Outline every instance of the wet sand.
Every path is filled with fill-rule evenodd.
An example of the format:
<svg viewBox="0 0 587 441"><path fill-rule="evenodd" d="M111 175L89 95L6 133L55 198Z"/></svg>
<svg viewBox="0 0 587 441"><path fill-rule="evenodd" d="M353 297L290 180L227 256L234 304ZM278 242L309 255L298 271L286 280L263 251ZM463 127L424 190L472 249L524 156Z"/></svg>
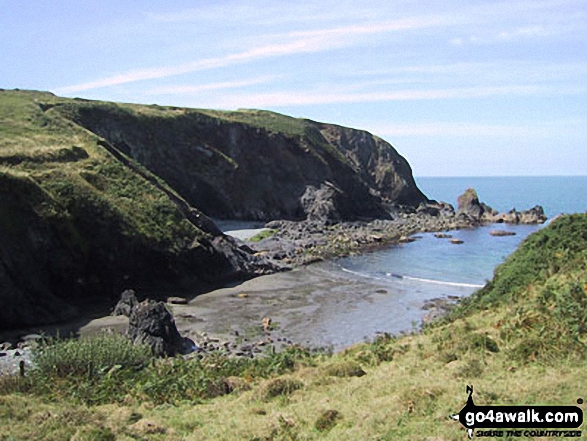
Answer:
<svg viewBox="0 0 587 441"><path fill-rule="evenodd" d="M339 350L358 342L375 337L378 332L398 333L416 329L427 312L423 307L427 301L438 296L437 292L414 290L408 281L378 280L344 272L335 262L325 262L287 272L260 277L234 286L220 289L198 296L187 305L175 305L171 306L180 333L189 337L204 332L222 339L233 339L236 331L240 335L254 336L261 333L263 317L271 318L277 333L297 343L314 347L321 347ZM468 295L471 289L465 289L455 294Z"/></svg>
<svg viewBox="0 0 587 441"><path fill-rule="evenodd" d="M174 316L178 329L182 335L198 341L204 332L222 341L235 341L236 337L254 340L263 334L263 318L270 317L274 326L273 336L314 348L325 348L337 351L362 341L375 338L378 332L388 332L394 334L411 331L419 327L423 318L429 311L422 308L432 299L449 295L465 296L471 293L473 289L451 287L450 292L443 292L441 288L421 289L410 280L367 277L343 270L334 260L311 265L287 272L263 276L197 296L186 305L168 305ZM73 334L87 336L106 328L124 332L128 325L128 318L102 315L82 318L71 323L27 331L54 334L58 328L61 336ZM182 292L169 294L182 296Z"/></svg>

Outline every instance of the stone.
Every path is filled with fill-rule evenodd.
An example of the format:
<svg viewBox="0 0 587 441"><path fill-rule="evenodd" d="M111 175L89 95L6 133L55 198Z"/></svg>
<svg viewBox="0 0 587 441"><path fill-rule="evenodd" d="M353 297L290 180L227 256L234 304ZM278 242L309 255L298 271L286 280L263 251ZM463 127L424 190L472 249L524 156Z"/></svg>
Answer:
<svg viewBox="0 0 587 441"><path fill-rule="evenodd" d="M520 223L525 224L531 224L544 223L547 219L547 218L542 207L538 205L528 210L520 212Z"/></svg>
<svg viewBox="0 0 587 441"><path fill-rule="evenodd" d="M498 230L492 230L488 233L492 236L499 236L497 237L504 236L511 236L516 235L516 233L512 231Z"/></svg>
<svg viewBox="0 0 587 441"><path fill-rule="evenodd" d="M263 331L268 331L272 329L272 319L268 317L264 317L262 321Z"/></svg>
<svg viewBox="0 0 587 441"><path fill-rule="evenodd" d="M133 308L129 318L129 323L128 334L133 343L138 344L147 344L156 356L173 356L179 353L187 353L191 351L195 345L190 339L184 338L179 334L172 315L166 308L164 303L151 300L146 300Z"/></svg>
<svg viewBox="0 0 587 441"><path fill-rule="evenodd" d="M188 300L187 299L182 297L173 296L167 298L167 303L180 305L184 305L188 304Z"/></svg>
<svg viewBox="0 0 587 441"><path fill-rule="evenodd" d="M120 299L116 305L112 313L113 316L118 316L122 315L128 317L130 317L132 311L139 303L136 297L135 290L129 289L122 292Z"/></svg>
<svg viewBox="0 0 587 441"><path fill-rule="evenodd" d="M480 203L477 193L474 189L470 188L457 198L458 206L457 215L462 214L470 217L474 220L479 221L485 210Z"/></svg>

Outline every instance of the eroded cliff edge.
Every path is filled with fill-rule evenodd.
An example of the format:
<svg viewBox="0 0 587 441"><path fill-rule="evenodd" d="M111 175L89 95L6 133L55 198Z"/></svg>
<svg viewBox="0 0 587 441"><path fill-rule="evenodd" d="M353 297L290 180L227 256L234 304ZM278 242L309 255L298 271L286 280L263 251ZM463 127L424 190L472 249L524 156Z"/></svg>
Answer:
<svg viewBox="0 0 587 441"><path fill-rule="evenodd" d="M232 219L268 220L281 219L299 220L320 216L336 221L382 218L389 217L384 204L417 205L428 200L415 184L409 164L391 145L367 132L313 121L293 118L271 112L254 110L230 112L101 103L68 102L56 105L53 110L104 139L121 152L133 159L164 180L190 203L210 216ZM315 202L316 198L326 199L333 205L324 211L324 201L319 201L321 214Z"/></svg>
<svg viewBox="0 0 587 441"><path fill-rule="evenodd" d="M201 282L214 283L271 272L275 266L221 233L207 215L237 219L305 219L330 221L387 218L389 206L415 207L427 200L414 183L408 163L390 145L366 132L260 111L225 112L97 102L60 98L45 92L0 90L0 315L0 327L8 328L54 322L73 317L91 301L112 302L124 287L173 287Z"/></svg>

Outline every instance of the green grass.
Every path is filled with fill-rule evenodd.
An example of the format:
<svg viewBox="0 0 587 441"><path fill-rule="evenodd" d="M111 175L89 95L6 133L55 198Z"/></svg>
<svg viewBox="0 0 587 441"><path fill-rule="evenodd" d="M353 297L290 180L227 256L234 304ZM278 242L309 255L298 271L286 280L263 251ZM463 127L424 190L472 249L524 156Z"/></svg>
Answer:
<svg viewBox="0 0 587 441"><path fill-rule="evenodd" d="M259 242L262 240L272 236L278 231L274 229L267 229L265 230L260 232L252 237L248 239L248 241L253 242Z"/></svg>
<svg viewBox="0 0 587 441"><path fill-rule="evenodd" d="M308 120L292 117L269 111L252 109L244 109L235 111L198 110L200 113L230 122L237 122L261 128L269 131L281 133L291 136L300 136L304 135L309 123Z"/></svg>
<svg viewBox="0 0 587 441"><path fill-rule="evenodd" d="M88 106L87 102L60 98L48 93L29 91L1 91L0 96L0 171L5 175L26 177L29 183L36 186L52 200L50 204L59 215L70 219L72 228L90 244L93 238L84 229L101 230L106 223L111 233L115 230L134 241L137 247L144 246L154 248L166 253L176 253L190 247L193 242L203 236L202 232L188 221L164 191L153 185L155 181L170 194L174 192L140 165L134 164L132 169L120 162L98 144L98 137L75 124L65 116L67 112L58 112L56 108ZM117 109L116 105L110 104L111 108Z"/></svg>

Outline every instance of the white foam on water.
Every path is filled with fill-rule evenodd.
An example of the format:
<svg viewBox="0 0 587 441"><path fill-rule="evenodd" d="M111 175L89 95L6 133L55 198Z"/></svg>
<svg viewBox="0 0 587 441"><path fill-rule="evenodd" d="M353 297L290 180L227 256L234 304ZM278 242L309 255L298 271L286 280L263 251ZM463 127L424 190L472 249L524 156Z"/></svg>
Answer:
<svg viewBox="0 0 587 441"><path fill-rule="evenodd" d="M483 288L485 285L467 283L453 282L444 281L429 279L414 277L403 275L405 276L396 276L404 279L416 281L426 283L430 283L449 286L465 287L472 288Z"/></svg>

